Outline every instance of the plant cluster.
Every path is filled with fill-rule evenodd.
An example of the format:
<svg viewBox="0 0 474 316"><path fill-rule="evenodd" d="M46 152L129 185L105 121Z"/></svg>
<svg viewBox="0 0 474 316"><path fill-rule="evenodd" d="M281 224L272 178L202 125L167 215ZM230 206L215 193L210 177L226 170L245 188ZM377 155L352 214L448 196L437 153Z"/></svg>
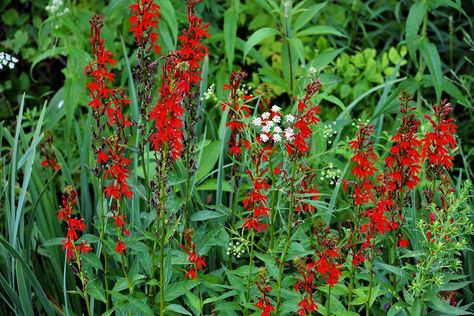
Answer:
<svg viewBox="0 0 474 316"><path fill-rule="evenodd" d="M65 71L66 83L81 92L75 100L70 87L62 92L61 100L39 110L25 110L26 96L22 97L14 134L2 125L0 154L4 152L0 206L5 210L0 227L0 306L10 314L85 315L379 315L472 314L470 251L473 234L470 168L458 168L466 162L453 113L454 105L441 97L443 92L456 95L457 88L438 72L436 47L426 38L428 23L412 16L420 12L426 17L437 5L417 1L409 11L410 27L423 25L418 43L412 29L406 29L406 46L393 46L391 42L379 59L375 48L365 48L352 53L332 50L323 36L347 37L331 25L307 25L318 16L328 22L330 13L319 14L327 5L341 15L341 5L324 2L307 7L290 1L258 1L264 10L254 15L249 30L273 13L280 16L265 27L258 28L245 42L236 41L236 16L241 4L236 0L224 15L224 48L228 68L210 76L218 35L202 0L166 1L138 0L127 3L125 28L129 39L121 41L121 52L114 43L107 14L88 15L87 53L82 59L72 56ZM54 0L46 7L53 31L61 35L76 7ZM410 59L417 61L416 79L408 79L390 93ZM308 64L305 43L315 36L321 54ZM0 63L13 69L19 59L2 52ZM234 68L234 48L242 49L242 67ZM352 111L364 97L378 105ZM363 5L356 2L351 13L364 15ZM242 18L256 5L247 0ZM52 127L64 120L66 125L62 133ZM182 25L172 18L176 11L184 20ZM63 141L74 137L75 142L65 147ZM62 106L67 114L57 116ZM335 70L325 67L333 61ZM370 94L383 88L383 94Z"/></svg>

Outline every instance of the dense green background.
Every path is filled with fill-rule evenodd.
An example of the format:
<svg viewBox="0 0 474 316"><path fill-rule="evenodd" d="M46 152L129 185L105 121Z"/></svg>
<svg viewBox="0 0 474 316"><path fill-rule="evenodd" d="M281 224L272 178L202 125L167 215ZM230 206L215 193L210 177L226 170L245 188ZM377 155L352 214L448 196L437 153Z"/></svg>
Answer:
<svg viewBox="0 0 474 316"><path fill-rule="evenodd" d="M249 85L254 88L271 89L275 97L273 102L283 106L301 92L303 80L312 66L324 84L319 98L323 121L337 120L338 140L353 136L352 121L359 118L372 120L389 131L393 131L398 105L397 97L401 88L414 92L420 113L441 98L449 98L455 105L455 114L459 127L459 146L454 174L457 179L473 178L471 167L474 160L474 119L473 115L474 97L474 1L435 0L417 1L376 0L372 1L295 1L289 6L282 2L261 0L235 1L208 1L199 6L199 14L210 23L209 56L204 65L204 81L202 92L215 81L217 97L224 98L224 92L221 88L228 80L230 71L241 68L249 73ZM136 61L133 41L127 20L129 0L107 1L64 1L71 12L61 16L51 15L45 9L49 1L4 1L0 2L0 50L12 54L20 60L14 70L0 69L0 119L3 123L0 152L1 165L0 234L10 241L18 235L19 241L15 247L25 260L1 260L0 267L3 277L1 284L8 284L9 277L16 271L28 279L29 266L51 300L62 306L63 256L59 246L61 231L54 214L58 204L57 196L65 184L75 183L80 190L80 207L88 221L94 215L94 179L90 179L91 117L87 106L88 97L83 69L91 59L89 43L89 20L95 11L105 15L106 26L103 31L107 46L119 61L115 70L120 84L129 88L130 68ZM221 108L207 103L204 119L207 133L205 155L211 158L198 170L199 185L196 189L205 201L207 192L219 198L228 191L227 183L215 186L224 162L219 162ZM184 2L161 0L160 42L164 53L175 48L177 35L186 21ZM61 174L55 175L39 166L38 157L34 160L40 130L52 132L59 161L63 167ZM464 263L468 280L474 280L474 256L467 252ZM199 237L210 241L208 247L218 245L224 247L218 237L223 231L213 230L216 235L204 237L204 229ZM25 93L21 132L15 129L23 93ZM13 231L10 224L13 212L20 220L19 231ZM464 290L467 303L474 303L469 286ZM81 300L75 299L69 303L77 309ZM211 261L208 266L211 270L220 263ZM384 139L384 135L379 128L377 138ZM0 309L7 310L2 300ZM2 257L9 257L2 248ZM40 296L37 305L45 298Z"/></svg>

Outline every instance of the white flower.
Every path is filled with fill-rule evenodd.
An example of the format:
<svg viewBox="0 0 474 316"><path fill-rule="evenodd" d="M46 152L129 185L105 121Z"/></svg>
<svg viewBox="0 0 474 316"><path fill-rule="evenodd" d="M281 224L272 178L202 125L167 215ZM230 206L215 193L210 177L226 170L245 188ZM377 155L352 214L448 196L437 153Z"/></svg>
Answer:
<svg viewBox="0 0 474 316"><path fill-rule="evenodd" d="M253 125L256 126L261 126L261 124L262 122L260 117L256 117L258 118L254 118L252 122Z"/></svg>
<svg viewBox="0 0 474 316"><path fill-rule="evenodd" d="M276 123L280 123L281 121L281 116L277 115L275 115L272 119L272 121Z"/></svg>
<svg viewBox="0 0 474 316"><path fill-rule="evenodd" d="M282 130L279 126L275 126L277 127L274 127L273 132L278 134L282 132Z"/></svg>
<svg viewBox="0 0 474 316"><path fill-rule="evenodd" d="M293 115L289 114L285 116L285 118L286 122L290 122L290 123L294 122L295 118Z"/></svg>
<svg viewBox="0 0 474 316"><path fill-rule="evenodd" d="M262 132L264 133L268 133L270 132L270 128L272 128L268 125L266 125L262 127Z"/></svg>
<svg viewBox="0 0 474 316"><path fill-rule="evenodd" d="M276 142L280 142L282 139L282 138L280 134L274 134L273 136L273 140Z"/></svg>
<svg viewBox="0 0 474 316"><path fill-rule="evenodd" d="M273 121L267 121L266 124L267 126L272 127L275 125Z"/></svg>
<svg viewBox="0 0 474 316"><path fill-rule="evenodd" d="M260 134L260 139L262 142L266 142L270 139L269 138L267 134L262 134L264 133Z"/></svg>
<svg viewBox="0 0 474 316"><path fill-rule="evenodd" d="M285 138L289 141L292 141L293 140L294 132L292 128L286 128L284 132L284 134Z"/></svg>
<svg viewBox="0 0 474 316"><path fill-rule="evenodd" d="M265 112L262 114L262 118L265 120L269 118L270 117L270 113L269 112Z"/></svg>
<svg viewBox="0 0 474 316"><path fill-rule="evenodd" d="M273 105L271 109L271 111L275 113L280 111L281 109L279 106L275 105Z"/></svg>
<svg viewBox="0 0 474 316"><path fill-rule="evenodd" d="M3 69L4 67L4 66L9 68L10 69L14 69L15 67L15 65L18 61L18 59L13 56L9 54L4 52L0 52L0 69Z"/></svg>

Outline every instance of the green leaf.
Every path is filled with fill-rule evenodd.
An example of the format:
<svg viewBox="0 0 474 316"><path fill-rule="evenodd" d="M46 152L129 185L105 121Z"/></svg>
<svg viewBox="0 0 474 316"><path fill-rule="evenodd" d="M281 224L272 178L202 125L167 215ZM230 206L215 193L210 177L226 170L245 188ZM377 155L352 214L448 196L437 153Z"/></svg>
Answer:
<svg viewBox="0 0 474 316"><path fill-rule="evenodd" d="M432 43L426 41L421 44L420 49L422 55L425 60L428 67L433 78L433 82L438 102L441 98L441 95L443 91L443 76L440 57L436 46Z"/></svg>
<svg viewBox="0 0 474 316"><path fill-rule="evenodd" d="M195 213L191 216L191 221L203 221L221 217L226 216L228 215L217 212L209 210L202 210L204 211L199 211Z"/></svg>
<svg viewBox="0 0 474 316"><path fill-rule="evenodd" d="M266 27L258 30L251 35L248 39L244 46L243 53L243 57L244 61L247 55L253 47L265 39L271 36L279 35L279 31L274 28L270 27Z"/></svg>
<svg viewBox="0 0 474 316"><path fill-rule="evenodd" d="M202 157L205 159L201 159L196 173L195 180L197 182L205 177L213 168L217 161L219 157L220 141L213 141L206 146L203 150Z"/></svg>
<svg viewBox="0 0 474 316"><path fill-rule="evenodd" d="M399 312L403 310L409 305L403 302L398 302L394 304L393 304L388 311L387 316L394 316L398 314Z"/></svg>
<svg viewBox="0 0 474 316"><path fill-rule="evenodd" d="M223 27L225 48L229 71L233 70L232 69L235 51L236 40L237 34L238 12L238 8L233 6L227 10L224 14L224 25Z"/></svg>
<svg viewBox="0 0 474 316"><path fill-rule="evenodd" d="M21 256L4 238L0 236L0 243L7 251L10 255L18 260L21 264L25 274L27 278L30 282L34 289L38 297L40 302L44 306L45 310L48 315L55 315L53 308L45 293L36 277L31 270L28 265Z"/></svg>
<svg viewBox="0 0 474 316"><path fill-rule="evenodd" d="M95 299L96 299L105 303L106 302L106 298L104 289L102 283L100 279L95 279L93 280L88 282L87 287L87 291L89 295Z"/></svg>
<svg viewBox="0 0 474 316"><path fill-rule="evenodd" d="M173 311L174 312L185 315L190 315L192 316L192 314L188 311L181 305L177 304L171 304L167 306L165 310Z"/></svg>
<svg viewBox="0 0 474 316"><path fill-rule="evenodd" d="M297 32L303 27L311 20L326 6L327 2L326 0L325 2L317 4L314 5L306 9L303 13L298 16L294 24L293 29L294 32Z"/></svg>
<svg viewBox="0 0 474 316"><path fill-rule="evenodd" d="M406 43L410 56L413 61L416 61L417 37L419 32L419 28L421 24L428 9L424 1L419 1L413 5L410 9L407 19L405 29Z"/></svg>
<svg viewBox="0 0 474 316"><path fill-rule="evenodd" d="M305 29L297 33L297 37L311 36L316 35L334 35L342 37L346 37L346 35L345 35L334 28L334 27L326 25L315 25L317 26L312 26Z"/></svg>
<svg viewBox="0 0 474 316"><path fill-rule="evenodd" d="M312 67L323 68L325 67L335 60L335 58L345 49L343 48L339 49L329 49L316 56L310 63Z"/></svg>

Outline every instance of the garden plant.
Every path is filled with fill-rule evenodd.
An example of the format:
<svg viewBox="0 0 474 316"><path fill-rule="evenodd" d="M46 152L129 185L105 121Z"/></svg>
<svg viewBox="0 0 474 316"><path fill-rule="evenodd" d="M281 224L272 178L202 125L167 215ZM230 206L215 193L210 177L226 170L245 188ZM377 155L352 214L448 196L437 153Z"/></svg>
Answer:
<svg viewBox="0 0 474 316"><path fill-rule="evenodd" d="M1 1L0 48L0 177L0 315L390 315L472 315L474 311L474 199L472 192L474 77L474 1L451 0L306 1L286 0L213 0L9 1Z"/></svg>

